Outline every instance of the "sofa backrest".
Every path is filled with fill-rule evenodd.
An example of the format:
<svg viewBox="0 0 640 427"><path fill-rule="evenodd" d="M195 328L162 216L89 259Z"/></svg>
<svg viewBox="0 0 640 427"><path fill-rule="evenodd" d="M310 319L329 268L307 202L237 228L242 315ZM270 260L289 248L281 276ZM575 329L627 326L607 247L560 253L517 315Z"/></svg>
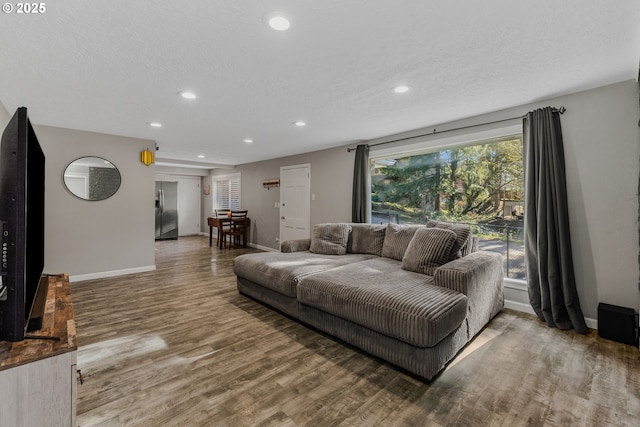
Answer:
<svg viewBox="0 0 640 427"><path fill-rule="evenodd" d="M474 251L473 248L474 241L471 229L469 225L456 223L432 220L427 220L427 227L432 228L440 228L450 230L456 233L456 242L450 254L449 260L453 260L469 254ZM477 249L477 238L476 240L476 251Z"/></svg>
<svg viewBox="0 0 640 427"><path fill-rule="evenodd" d="M347 247L347 253L366 254L370 254L378 256L382 256L382 250L387 226L384 224L351 223L351 232Z"/></svg>
<svg viewBox="0 0 640 427"><path fill-rule="evenodd" d="M382 251L382 256L388 258L395 259L399 261L402 261L407 248L417 230L426 227L423 225L412 225L414 224L403 225L388 223L385 234L385 238Z"/></svg>
<svg viewBox="0 0 640 427"><path fill-rule="evenodd" d="M311 240L325 238L336 233L326 233L338 227L342 231L348 230L348 239L346 245L346 253L363 254L369 254L401 260L416 230L425 227L424 225L409 224L405 225L391 224L345 223L337 223L333 224L319 224L314 227L314 235ZM468 225L429 220L426 227L442 228L453 231L456 235L456 241L447 259L452 260L469 254L478 250L478 238L472 235L471 229ZM341 231L339 245L343 245L344 235Z"/></svg>

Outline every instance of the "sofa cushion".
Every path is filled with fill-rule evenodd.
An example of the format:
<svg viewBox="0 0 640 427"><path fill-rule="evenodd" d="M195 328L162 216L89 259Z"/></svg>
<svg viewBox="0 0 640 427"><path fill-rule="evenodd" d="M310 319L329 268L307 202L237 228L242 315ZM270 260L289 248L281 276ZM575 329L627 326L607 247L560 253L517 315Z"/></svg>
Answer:
<svg viewBox="0 0 640 427"><path fill-rule="evenodd" d="M389 223L386 228L382 251L382 256L400 261L401 261L408 246L414 234L418 228L424 228L424 226L416 225L401 225Z"/></svg>
<svg viewBox="0 0 640 427"><path fill-rule="evenodd" d="M345 255L350 232L351 230L351 225L344 223L327 223L325 224L318 224L314 225L311 240L310 251L317 254L332 255Z"/></svg>
<svg viewBox="0 0 640 427"><path fill-rule="evenodd" d="M478 236L472 235L471 235L469 239L465 245L461 248L461 253L462 257L464 257L479 250L479 240Z"/></svg>
<svg viewBox="0 0 640 427"><path fill-rule="evenodd" d="M281 252L286 253L298 252L305 251L309 251L311 241L310 237L305 239L296 239L288 240L281 242L280 249Z"/></svg>
<svg viewBox="0 0 640 427"><path fill-rule="evenodd" d="M347 253L354 253L369 254L381 256L386 230L386 225L378 224L365 224L353 223L351 225L352 229L347 248Z"/></svg>
<svg viewBox="0 0 640 427"><path fill-rule="evenodd" d="M380 333L419 347L431 347L435 345L461 325L467 313L467 297L462 293L434 285L432 277L402 269L399 261L387 258L376 258L347 265L300 278L298 285L298 302L326 312Z"/></svg>
<svg viewBox="0 0 640 427"><path fill-rule="evenodd" d="M315 254L306 251L290 253L268 252L240 255L234 259L234 273L239 276L289 297L296 297L296 289L299 277L323 271L343 265L373 258L373 255L349 254L342 256Z"/></svg>
<svg viewBox="0 0 640 427"><path fill-rule="evenodd" d="M416 231L410 243L409 244L402 260L402 269L424 274L433 275L436 268L444 264L448 261L450 253L456 240L456 235L453 231L439 228L424 228Z"/></svg>
<svg viewBox="0 0 640 427"><path fill-rule="evenodd" d="M468 225L445 222L441 221L429 220L427 223L427 227L432 227L450 230L456 234L456 241L449 255L449 261L457 259L468 253L467 246L472 244L472 235L470 227Z"/></svg>

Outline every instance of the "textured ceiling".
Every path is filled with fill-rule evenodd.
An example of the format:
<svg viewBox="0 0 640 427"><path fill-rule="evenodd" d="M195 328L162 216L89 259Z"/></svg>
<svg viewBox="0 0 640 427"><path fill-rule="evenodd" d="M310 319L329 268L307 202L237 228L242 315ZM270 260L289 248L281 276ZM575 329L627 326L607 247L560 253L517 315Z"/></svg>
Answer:
<svg viewBox="0 0 640 427"><path fill-rule="evenodd" d="M467 117L637 77L640 54L640 0L527 0L457 1L445 0L271 0L107 1L67 0L46 3L46 12L38 15L3 13L0 17L0 100L11 114L18 106L27 106L33 123L155 140L159 147L157 158L234 165L337 146ZM275 32L266 25L266 16L275 11L285 12L292 24L287 32ZM194 91L199 98L188 102L177 95L182 90ZM412 90L399 96L391 91L398 84L408 84ZM292 125L297 119L309 123L304 129ZM161 121L163 128L150 128L148 122ZM246 137L256 141L249 145L241 141Z"/></svg>

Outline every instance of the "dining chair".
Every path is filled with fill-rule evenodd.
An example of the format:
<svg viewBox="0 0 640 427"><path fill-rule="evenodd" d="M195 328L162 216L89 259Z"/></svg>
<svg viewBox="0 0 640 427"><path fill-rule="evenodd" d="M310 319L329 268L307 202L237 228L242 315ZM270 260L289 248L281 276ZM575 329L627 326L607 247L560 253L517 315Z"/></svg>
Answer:
<svg viewBox="0 0 640 427"><path fill-rule="evenodd" d="M232 210L228 209L214 209L214 216L217 220L218 225L217 230L217 246L222 248L222 239L223 233L222 233L224 229L230 229L230 223L223 220L228 218L229 212Z"/></svg>
<svg viewBox="0 0 640 427"><path fill-rule="evenodd" d="M236 247L241 246L239 245L246 246L247 221L247 210L232 210L231 213L230 220L222 230L222 247L226 247L226 237L229 236L229 248L232 244Z"/></svg>

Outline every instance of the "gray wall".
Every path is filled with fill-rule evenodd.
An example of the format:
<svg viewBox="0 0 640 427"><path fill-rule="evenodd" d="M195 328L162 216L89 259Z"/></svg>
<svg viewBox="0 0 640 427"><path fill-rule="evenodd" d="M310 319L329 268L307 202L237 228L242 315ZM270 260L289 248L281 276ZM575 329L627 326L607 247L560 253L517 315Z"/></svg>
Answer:
<svg viewBox="0 0 640 427"><path fill-rule="evenodd" d="M638 203L637 194L639 170L640 144L638 85L634 80L624 82L441 125L430 125L414 131L379 139L371 143L430 132L435 128L440 130L520 116L533 109L549 105L557 107L564 106L568 109L562 117L573 249L577 284L583 310L587 318L596 319L598 301L638 309L640 305L640 293L638 289ZM249 213L254 222L250 240L253 245L277 249L276 239L279 231L279 211L274 206L279 200L279 189L265 190L261 181L279 177L279 167L307 163L311 164L311 191L316 197L312 204L311 223L351 220L351 193L354 153L346 153L347 146L338 148L261 162L241 165L232 170L214 170L215 175L238 171L242 173L242 203ZM438 138L422 138L422 142L435 146L444 144L462 134L472 135L486 129L482 127L464 131L447 133ZM507 297L526 304L526 293L520 289L507 289ZM211 208L211 197L205 197L203 203L203 216L208 216ZM515 120L500 126L520 128L521 120ZM416 141L412 140L403 146L409 151ZM403 147L397 143L384 146L384 149ZM211 178L205 177L202 184L210 184Z"/></svg>
<svg viewBox="0 0 640 427"><path fill-rule="evenodd" d="M73 280L93 278L155 269L154 230L154 188L155 166L146 167L139 160L140 152L147 147L154 149L156 143L152 141L45 126L33 125L46 158L45 225L45 273L68 273ZM122 177L121 186L115 195L106 200L90 202L77 198L66 189L63 182L63 172L70 162L82 156L98 156L109 160L118 167ZM3 118L3 109L0 109L0 122Z"/></svg>
<svg viewBox="0 0 640 427"><path fill-rule="evenodd" d="M4 129L8 123L11 117L11 116L2 103L0 103L0 130L4 130Z"/></svg>
<svg viewBox="0 0 640 427"><path fill-rule="evenodd" d="M640 129L638 125L638 85L634 80L564 97L560 101L568 110L562 118L567 174L567 181L576 278L583 309L589 317L597 318L597 302L602 302L640 309L640 293L638 289L638 218L637 205L640 147Z"/></svg>
<svg viewBox="0 0 640 427"><path fill-rule="evenodd" d="M211 175L222 175L241 172L241 198L242 208L247 210L252 223L249 239L250 243L259 247L278 249L278 244L275 238L279 238L279 209L274 206L280 200L278 188L265 189L261 183L268 179L276 179L280 177L280 167L303 164L310 164L311 178L311 193L315 199L311 201L311 223L351 221L351 193L354 153L347 153L346 147L336 148L260 162L240 165L232 169L215 169ZM211 214L212 196L203 196L203 225L207 226L206 217ZM203 185L211 184L211 176L203 178Z"/></svg>
<svg viewBox="0 0 640 427"><path fill-rule="evenodd" d="M156 143L152 141L45 126L33 125L46 158L45 185L45 273L67 273L74 279L100 277L155 269L154 231L154 188L155 166L146 167L139 160L139 153L146 148L154 149ZM65 188L63 181L63 172L70 162L82 156L98 156L109 160L117 166L122 176L122 183L116 195L103 201L91 202L78 199ZM0 126L3 130L11 116L0 102Z"/></svg>

